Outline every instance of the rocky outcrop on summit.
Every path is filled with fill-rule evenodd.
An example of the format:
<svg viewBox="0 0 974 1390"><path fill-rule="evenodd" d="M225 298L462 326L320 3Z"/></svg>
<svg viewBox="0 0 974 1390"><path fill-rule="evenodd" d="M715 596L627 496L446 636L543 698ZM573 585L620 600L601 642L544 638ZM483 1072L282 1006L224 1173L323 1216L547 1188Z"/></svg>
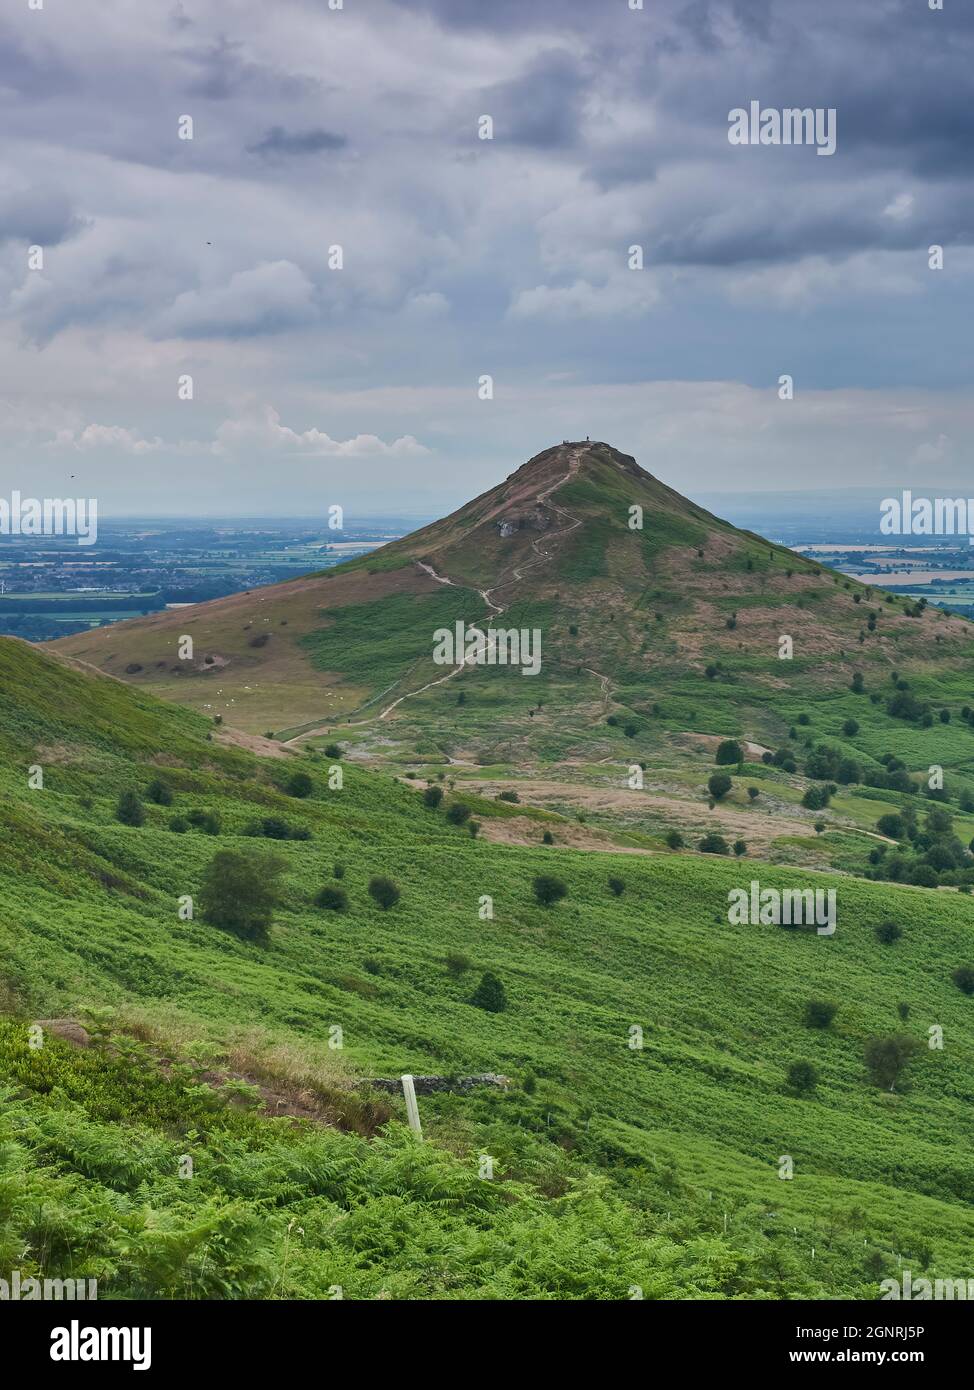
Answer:
<svg viewBox="0 0 974 1390"><path fill-rule="evenodd" d="M525 529L530 529L541 532L547 529L551 522L551 515L540 507L525 512L509 513L495 521L501 538L508 538Z"/></svg>

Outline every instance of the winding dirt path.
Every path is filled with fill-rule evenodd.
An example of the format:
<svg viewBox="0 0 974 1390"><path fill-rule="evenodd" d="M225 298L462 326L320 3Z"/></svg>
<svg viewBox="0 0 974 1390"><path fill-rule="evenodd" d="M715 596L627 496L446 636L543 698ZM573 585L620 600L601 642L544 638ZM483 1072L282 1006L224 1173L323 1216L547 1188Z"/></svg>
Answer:
<svg viewBox="0 0 974 1390"><path fill-rule="evenodd" d="M583 524L582 520L550 500L554 493L576 476L580 466L582 445L570 450L568 471L555 482L537 494L534 500L540 506L548 508L571 523L557 531L530 542L537 558L513 569L511 578L489 588L476 590L490 611L485 615L489 621L505 612L509 604L499 605L490 595L519 581L528 570L554 559L554 550L542 548L542 540L549 542L557 541ZM283 747L296 746L307 739L341 729L355 728L383 721L403 702L460 675L469 664L481 664L464 654L461 660L444 675L398 697L377 714L363 720L340 722L330 721L306 730L283 743ZM439 584L468 589L470 585L458 583L448 576L437 573L431 565L417 560L417 566ZM600 680L604 707L608 704L609 677L589 668L585 668ZM488 639L487 650L496 644L496 639Z"/></svg>

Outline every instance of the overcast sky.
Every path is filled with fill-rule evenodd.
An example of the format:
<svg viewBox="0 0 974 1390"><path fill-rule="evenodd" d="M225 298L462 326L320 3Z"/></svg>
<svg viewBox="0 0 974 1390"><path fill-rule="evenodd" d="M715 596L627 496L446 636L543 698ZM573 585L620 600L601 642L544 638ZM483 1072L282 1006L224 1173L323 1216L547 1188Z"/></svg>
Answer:
<svg viewBox="0 0 974 1390"><path fill-rule="evenodd" d="M961 0L931 12L926 0L648 0L642 12L620 0L348 0L336 11L324 0L78 0L8 1L0 21L3 192L0 196L0 495L97 496L102 514L321 514L336 501L351 511L445 513L562 437L605 438L681 491L944 484L973 493L971 395L974 16ZM754 99L764 107L835 107L837 148L731 145L728 112ZM795 400L779 400L780 375L793 375ZM930 245L944 246L944 270L928 268ZM495 398L478 399L478 378L491 375ZM639 244L646 268L629 269L629 247ZM179 378L189 374L194 399L179 400ZM482 116L493 118L493 140L478 138ZM30 268L29 247L43 248L43 269ZM183 116L192 117L193 139L178 138Z"/></svg>

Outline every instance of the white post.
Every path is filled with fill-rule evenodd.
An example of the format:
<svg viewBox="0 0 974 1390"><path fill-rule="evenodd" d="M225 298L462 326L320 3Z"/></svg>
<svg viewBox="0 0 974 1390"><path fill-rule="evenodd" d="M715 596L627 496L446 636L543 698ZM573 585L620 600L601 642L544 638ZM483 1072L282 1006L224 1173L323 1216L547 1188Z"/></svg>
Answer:
<svg viewBox="0 0 974 1390"><path fill-rule="evenodd" d="M408 1121L410 1128L421 1139L422 1133L414 1084L413 1075L407 1074L401 1077L402 1086L406 1104Z"/></svg>

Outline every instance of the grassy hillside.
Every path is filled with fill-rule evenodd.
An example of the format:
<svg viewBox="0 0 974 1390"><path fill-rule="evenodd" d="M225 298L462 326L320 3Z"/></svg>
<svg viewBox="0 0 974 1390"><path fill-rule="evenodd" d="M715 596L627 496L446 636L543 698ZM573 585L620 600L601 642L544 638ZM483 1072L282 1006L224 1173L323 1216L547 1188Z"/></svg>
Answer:
<svg viewBox="0 0 974 1390"><path fill-rule="evenodd" d="M578 680L606 678L620 705L666 699L696 708L694 728L710 733L806 696L846 689L856 669L878 682L894 668L949 680L961 678L973 652L968 622L870 588L720 520L672 490L610 445L586 442L544 450L498 485L439 522L322 574L66 638L56 648L163 696L225 718L252 734L272 730L284 738L349 722L367 738L408 742L418 690L445 673L432 662L434 629L460 619L518 625L529 619L542 630L543 675L521 682L570 714ZM472 667L436 690L453 699L462 688L476 698L491 678L487 667ZM532 728L520 731L531 756L540 753ZM793 656L780 658L780 637L793 639ZM180 656L180 638L194 638L193 656Z"/></svg>
<svg viewBox="0 0 974 1390"><path fill-rule="evenodd" d="M6 1021L0 1031L5 1179L0 1197L0 1238L24 1268L102 1278L102 1295L330 1297L493 1297L626 1298L635 1284L649 1297L871 1297L898 1257L942 1277L972 1276L974 1002L950 981L955 968L974 962L971 901L965 896L691 854L624 855L494 842L488 835L521 810L486 798L475 803L479 837L445 817L456 792L432 810L406 782L344 762L342 790L328 787L335 756L311 752L274 760L222 745L212 722L8 641L0 643L0 948ZM284 860L284 895L266 948L179 913L180 897L198 896L207 864L221 847ZM758 877L763 885L838 887L836 936L727 922L727 892ZM510 1087L422 1097L423 1146L404 1130L401 1101L364 1089L360 1079L402 1074L506 1074ZM921 1046L894 1092L871 1083L863 1063L867 1039L900 1032ZM109 1040L79 1052L54 1038L31 1050L30 1020L81 1016ZM485 970L501 977L509 1006L493 1014L469 1002ZM550 908L536 902L531 883L542 872L563 878L568 896ZM818 1068L818 1089L799 1096L785 1082L790 1063L805 1060ZM402 899L383 912L366 891L373 874L396 879ZM272 841L243 833L268 816L310 837ZM139 828L114 818L123 791L140 792L147 818ZM813 998L839 1005L830 1029L807 1028L803 1011ZM329 883L348 892L347 913L315 907L317 890ZM169 828L196 813L219 813L219 834ZM891 918L904 928L895 944L881 945L873 928ZM313 779L307 799L283 790L296 769ZM169 806L147 799L159 779L173 793ZM943 1050L926 1047L931 1026L943 1028ZM794 1159L794 1179L777 1177L782 1156ZM28 768L41 766L44 788L28 787ZM178 1177L187 1153L196 1176Z"/></svg>

